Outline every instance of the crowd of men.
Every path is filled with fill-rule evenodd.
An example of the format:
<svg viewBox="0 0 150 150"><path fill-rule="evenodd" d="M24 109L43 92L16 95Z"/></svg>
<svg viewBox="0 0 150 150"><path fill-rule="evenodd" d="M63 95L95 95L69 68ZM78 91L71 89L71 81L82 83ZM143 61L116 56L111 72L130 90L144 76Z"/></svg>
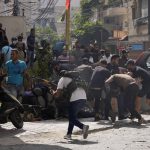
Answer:
<svg viewBox="0 0 150 150"><path fill-rule="evenodd" d="M32 67L34 58L35 40L35 29L31 29L30 34L27 38L27 42L23 42L23 36L22 34L17 36L18 37L12 37L11 40L12 43L9 43L6 33L2 26L2 23L0 23L0 72L2 73L6 73L7 75L5 87L9 90L16 98L24 92L24 78L28 78L26 79L29 80L29 76L27 72L27 68Z"/></svg>
<svg viewBox="0 0 150 150"><path fill-rule="evenodd" d="M85 104L87 99L90 101L94 101L94 116L95 122L102 119L109 120L110 116L113 123L116 119L116 115L118 114L118 119L120 120L128 118L132 119L137 118L139 123L143 123L144 119L142 117L140 113L140 108L141 98L146 95L147 102L150 106L150 73L144 69L140 67L135 64L134 60L128 59L128 51L125 50L121 51L121 55L115 54L111 54L110 50L100 50L97 44L92 44L86 47L80 45L79 41L77 41L74 46L72 52L70 53L64 49L61 55L56 58L52 63L51 67L53 67L53 81L57 75L57 87L53 94L55 98L59 98L65 88L72 83L73 79L69 77L60 76L61 70L74 70L79 71L82 79L86 81L87 85L87 90L81 87L77 87L71 94L69 98L69 110L68 108L69 121L68 130L66 136L63 138L71 138L71 136L74 126L76 126L83 130L83 138L87 138L89 126L82 123L77 119L78 112L83 108ZM1 64L5 66L0 73L6 72L7 74L6 82L7 88L13 95L17 97L20 92L22 92L23 86L23 81L25 77L30 80L27 72L26 71L28 66L33 66L34 55L35 45L35 30L31 28L31 32L27 39L27 51L25 51L25 44L22 40L22 36L18 36L18 39L12 37L12 44L9 45L5 31L2 28L2 24L0 24L0 45L1 53L5 53L5 61Z"/></svg>

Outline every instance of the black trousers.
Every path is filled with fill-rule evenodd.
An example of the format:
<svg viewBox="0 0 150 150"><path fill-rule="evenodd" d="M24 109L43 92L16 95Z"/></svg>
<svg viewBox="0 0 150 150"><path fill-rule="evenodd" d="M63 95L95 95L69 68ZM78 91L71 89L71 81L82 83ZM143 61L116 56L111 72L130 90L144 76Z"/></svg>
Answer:
<svg viewBox="0 0 150 150"><path fill-rule="evenodd" d="M138 85L134 83L131 83L126 89L124 93L124 100L126 108L128 109L131 114L131 117L134 118L141 119L142 118L140 114L136 111L135 106L135 101L139 91Z"/></svg>

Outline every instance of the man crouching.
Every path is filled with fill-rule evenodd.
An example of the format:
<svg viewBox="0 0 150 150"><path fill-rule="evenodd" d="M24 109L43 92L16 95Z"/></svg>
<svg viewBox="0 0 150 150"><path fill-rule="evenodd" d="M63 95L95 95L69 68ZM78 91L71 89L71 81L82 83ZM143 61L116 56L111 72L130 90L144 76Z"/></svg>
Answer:
<svg viewBox="0 0 150 150"><path fill-rule="evenodd" d="M121 93L123 96L124 108L129 111L131 115L131 119L136 118L138 119L138 121L140 124L143 123L144 120L140 114L136 111L135 106L135 101L139 91L139 88L137 83L135 79L130 76L126 74L116 74L112 75L109 79L107 79L105 83L111 86L110 92L112 90L118 89L121 91L116 93L118 95L112 95L111 103L112 105L112 111L115 112L116 110L116 105L117 103L115 102L116 98L114 97L119 97L117 96Z"/></svg>

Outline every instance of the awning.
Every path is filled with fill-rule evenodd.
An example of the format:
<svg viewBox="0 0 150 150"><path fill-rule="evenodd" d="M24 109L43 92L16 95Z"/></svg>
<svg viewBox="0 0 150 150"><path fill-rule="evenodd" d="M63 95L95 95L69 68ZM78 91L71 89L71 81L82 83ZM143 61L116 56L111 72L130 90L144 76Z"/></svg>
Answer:
<svg viewBox="0 0 150 150"><path fill-rule="evenodd" d="M122 41L128 41L128 35L126 35L124 36L118 40Z"/></svg>

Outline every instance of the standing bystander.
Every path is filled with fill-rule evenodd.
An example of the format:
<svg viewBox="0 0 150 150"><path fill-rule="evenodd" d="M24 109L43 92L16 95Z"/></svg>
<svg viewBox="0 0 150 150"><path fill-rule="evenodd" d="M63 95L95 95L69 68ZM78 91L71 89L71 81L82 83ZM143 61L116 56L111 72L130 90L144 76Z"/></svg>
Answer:
<svg viewBox="0 0 150 150"><path fill-rule="evenodd" d="M28 46L27 55L27 64L30 68L31 67L33 66L34 58L35 43L35 30L33 27L30 31L30 35L27 37L27 48Z"/></svg>
<svg viewBox="0 0 150 150"><path fill-rule="evenodd" d="M19 56L18 51L17 49L12 49L11 54L11 60L7 61L5 65L4 72L7 73L6 82L6 87L10 93L16 97L20 96L22 93L24 89L23 81L25 76L28 80L29 82L29 77L27 73L27 67L25 62L18 59Z"/></svg>

